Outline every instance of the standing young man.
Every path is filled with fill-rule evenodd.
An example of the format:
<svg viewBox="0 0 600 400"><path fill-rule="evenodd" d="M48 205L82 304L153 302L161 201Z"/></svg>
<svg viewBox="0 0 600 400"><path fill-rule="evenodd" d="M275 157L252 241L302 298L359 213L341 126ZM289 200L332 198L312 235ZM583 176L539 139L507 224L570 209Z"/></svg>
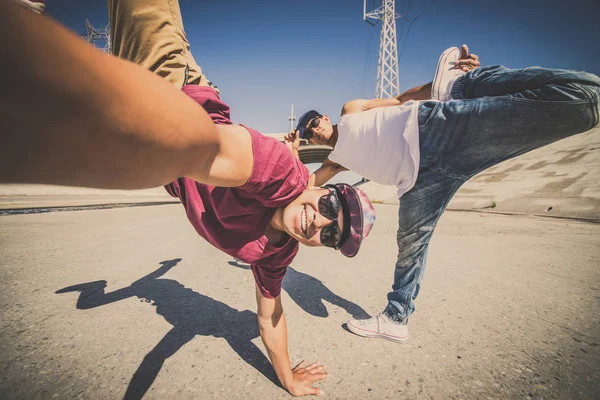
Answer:
<svg viewBox="0 0 600 400"><path fill-rule="evenodd" d="M452 197L463 183L478 173L503 161L575 134L590 130L598 124L599 114L600 78L590 73L532 67L519 70L496 66L474 69L479 63L476 56L469 56L467 47L463 45L462 56L457 48L447 49L440 57L433 83L418 87L394 99L354 100L344 105L339 123L334 126L328 117L311 109L299 119L298 134L290 133L287 140L296 145L300 136L316 144L327 144L334 147L327 160L310 178L314 185L324 184L340 170L349 169L375 182L398 186L399 204L398 254L392 289L387 295L388 303L383 312L369 319L348 321L348 329L363 337L380 337L394 341L405 341L408 337L407 321L415 309L414 304L424 272L428 246L436 224Z"/></svg>

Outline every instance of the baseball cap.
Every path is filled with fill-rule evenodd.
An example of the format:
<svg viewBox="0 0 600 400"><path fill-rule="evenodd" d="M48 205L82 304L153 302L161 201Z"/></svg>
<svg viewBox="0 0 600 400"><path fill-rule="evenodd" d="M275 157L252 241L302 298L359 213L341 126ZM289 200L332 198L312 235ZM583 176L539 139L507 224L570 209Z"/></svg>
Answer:
<svg viewBox="0 0 600 400"><path fill-rule="evenodd" d="M299 132L300 138L304 138L304 131L306 126L310 120L316 116L321 116L321 114L315 110L309 110L300 117L296 128Z"/></svg>
<svg viewBox="0 0 600 400"><path fill-rule="evenodd" d="M354 257L358 252L362 241L368 236L376 218L375 210L373 206L365 193L360 189L344 183L326 186L335 189L341 204L344 217L344 227L340 244L340 249L341 253L348 257Z"/></svg>

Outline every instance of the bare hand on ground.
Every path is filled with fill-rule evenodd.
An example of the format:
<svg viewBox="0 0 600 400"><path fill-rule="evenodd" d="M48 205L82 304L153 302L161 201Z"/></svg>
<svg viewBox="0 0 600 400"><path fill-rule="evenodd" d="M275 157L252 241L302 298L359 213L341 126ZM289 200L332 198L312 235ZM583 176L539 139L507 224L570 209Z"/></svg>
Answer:
<svg viewBox="0 0 600 400"><path fill-rule="evenodd" d="M284 139L286 146L292 150L297 150L299 149L300 141L300 136L298 131L297 130L293 130L286 134L285 138Z"/></svg>
<svg viewBox="0 0 600 400"><path fill-rule="evenodd" d="M461 46L459 60L456 62L454 67L457 69L461 69L462 71L467 72L474 70L480 66L479 57L474 54L469 54L468 45L464 44Z"/></svg>
<svg viewBox="0 0 600 400"><path fill-rule="evenodd" d="M287 386L287 390L294 396L300 396L311 395L320 396L325 394L321 389L311 386L316 382L326 379L328 376L325 366L317 362L311 364L307 366L305 361L303 361L292 370L293 374L293 382Z"/></svg>

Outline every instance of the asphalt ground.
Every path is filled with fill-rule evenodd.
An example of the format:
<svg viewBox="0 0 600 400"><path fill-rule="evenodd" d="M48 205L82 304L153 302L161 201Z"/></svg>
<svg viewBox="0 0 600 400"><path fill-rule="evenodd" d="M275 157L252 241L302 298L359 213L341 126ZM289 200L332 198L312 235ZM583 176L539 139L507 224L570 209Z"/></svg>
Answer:
<svg viewBox="0 0 600 400"><path fill-rule="evenodd" d="M377 204L378 221L358 256L350 260L329 249L302 248L287 274L282 295L288 322L290 355L293 361L318 361L327 365L331 377L320 385L329 399L423 399L600 398L600 225L569 220L447 211L432 238L426 275L409 328L410 341L400 344L355 336L343 328L346 320L382 311L392 281L396 252L396 206ZM187 221L181 205L152 206L0 216L0 391L2 399L107 399L124 398L169 399L282 399L291 397L277 385L259 337L256 321L253 277L247 266L237 263L202 240Z"/></svg>

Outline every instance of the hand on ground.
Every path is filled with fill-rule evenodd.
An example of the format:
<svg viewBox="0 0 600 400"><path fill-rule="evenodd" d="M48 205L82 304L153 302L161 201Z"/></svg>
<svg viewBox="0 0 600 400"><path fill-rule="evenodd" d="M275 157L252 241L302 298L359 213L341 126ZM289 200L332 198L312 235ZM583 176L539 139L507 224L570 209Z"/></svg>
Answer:
<svg viewBox="0 0 600 400"><path fill-rule="evenodd" d="M311 395L320 396L325 394L321 389L311 386L316 382L326 379L328 376L325 366L317 362L311 364L307 366L305 361L303 361L293 369L293 381L291 385L288 385L287 390L294 396L300 396Z"/></svg>
<svg viewBox="0 0 600 400"><path fill-rule="evenodd" d="M474 54L469 54L468 45L464 44L461 46L459 60L457 60L454 67L463 71L466 72L472 71L480 66L479 57Z"/></svg>

